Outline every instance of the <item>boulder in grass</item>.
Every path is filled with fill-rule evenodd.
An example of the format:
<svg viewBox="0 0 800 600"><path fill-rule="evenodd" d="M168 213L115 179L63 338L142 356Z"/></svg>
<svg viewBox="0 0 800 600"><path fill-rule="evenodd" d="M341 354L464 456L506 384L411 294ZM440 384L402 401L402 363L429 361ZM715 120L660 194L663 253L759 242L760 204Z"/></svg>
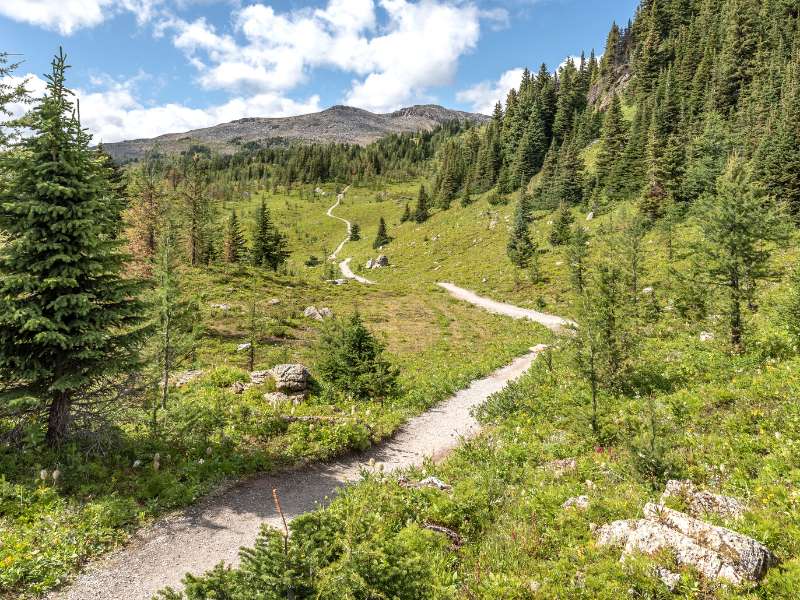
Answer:
<svg viewBox="0 0 800 600"><path fill-rule="evenodd" d="M275 380L277 390L286 393L298 393L307 391L310 378L310 374L307 368L300 364L282 364L274 367L270 372Z"/></svg>
<svg viewBox="0 0 800 600"><path fill-rule="evenodd" d="M256 385L263 385L272 375L270 371L255 371L250 373L251 384Z"/></svg>
<svg viewBox="0 0 800 600"><path fill-rule="evenodd" d="M323 320L322 314L320 312L315 306L308 306L304 311L304 316L311 319L321 321Z"/></svg>
<svg viewBox="0 0 800 600"><path fill-rule="evenodd" d="M387 256L382 254L376 258L372 268L384 268L389 266L389 260Z"/></svg>
<svg viewBox="0 0 800 600"><path fill-rule="evenodd" d="M738 519L742 517L746 509L743 503L733 497L716 494L706 490L700 490L690 481L682 481L670 480L667 484L665 490L660 499L660 504L665 504L668 499L675 498L680 500L685 504L690 515L698 518L713 514L725 519Z"/></svg>

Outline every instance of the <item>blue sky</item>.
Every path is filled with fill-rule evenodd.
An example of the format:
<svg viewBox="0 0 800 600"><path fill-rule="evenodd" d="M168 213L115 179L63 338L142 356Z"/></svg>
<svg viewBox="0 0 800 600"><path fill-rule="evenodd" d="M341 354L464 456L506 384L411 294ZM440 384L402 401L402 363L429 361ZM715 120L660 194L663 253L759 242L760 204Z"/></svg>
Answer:
<svg viewBox="0 0 800 600"><path fill-rule="evenodd" d="M72 65L69 82L80 97L84 124L105 142L202 127L246 116L285 116L319 110L335 104L347 104L382 112L417 103L436 103L466 110L485 111L517 83L522 66L537 68L543 61L553 69L568 56L596 48L600 53L612 20L623 23L632 17L638 0L320 0L274 0L0 0L0 50L21 55L25 61L17 75L27 76L33 93L39 92L52 54L63 45Z"/></svg>

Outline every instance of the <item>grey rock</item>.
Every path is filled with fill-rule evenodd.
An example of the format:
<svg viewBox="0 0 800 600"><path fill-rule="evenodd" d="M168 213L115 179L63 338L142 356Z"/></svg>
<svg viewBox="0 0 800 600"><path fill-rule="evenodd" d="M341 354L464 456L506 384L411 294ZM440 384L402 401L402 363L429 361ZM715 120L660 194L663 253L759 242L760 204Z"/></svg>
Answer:
<svg viewBox="0 0 800 600"><path fill-rule="evenodd" d="M280 392L273 392L265 394L264 397L272 406L276 408L286 404L296 405L300 404L306 397L302 394L288 394L278 391Z"/></svg>
<svg viewBox="0 0 800 600"><path fill-rule="evenodd" d="M372 268L384 268L389 266L389 260L387 256L381 253L375 260Z"/></svg>
<svg viewBox="0 0 800 600"><path fill-rule="evenodd" d="M575 508L579 510L588 510L590 503L589 497L585 495L581 495L581 496L570 498L562 504L562 508L567 509L571 508Z"/></svg>
<svg viewBox="0 0 800 600"><path fill-rule="evenodd" d="M744 505L737 498L716 494L706 490L700 490L690 481L682 481L670 480L667 484L665 490L660 499L660 504L665 504L668 499L673 498L679 499L685 503L689 514L695 517L700 517L713 514L726 519L738 519L742 517L746 509Z"/></svg>
<svg viewBox="0 0 800 600"><path fill-rule="evenodd" d="M284 364L276 366L270 371L275 380L278 391L287 392L303 392L307 390L310 374L306 367L300 364Z"/></svg>

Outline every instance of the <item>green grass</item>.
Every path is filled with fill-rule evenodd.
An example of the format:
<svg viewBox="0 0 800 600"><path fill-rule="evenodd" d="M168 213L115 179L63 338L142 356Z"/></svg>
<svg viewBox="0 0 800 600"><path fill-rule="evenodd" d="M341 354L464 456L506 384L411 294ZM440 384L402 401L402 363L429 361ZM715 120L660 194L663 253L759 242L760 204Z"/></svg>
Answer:
<svg viewBox="0 0 800 600"><path fill-rule="evenodd" d="M276 221L287 234L294 254L286 274L274 274L244 267L220 266L184 272L185 287L198 295L205 333L193 363L180 366L204 370L204 377L172 394L168 410L162 413L158 435L151 434L148 411L139 403L115 409L104 435L91 441L100 451L90 452L86 443L76 443L56 453L43 448L41 427L30 425L22 451L9 446L0 450L0 597L34 596L62 583L87 560L125 542L131 532L165 512L190 504L226 480L336 456L375 442L390 434L407 419L516 357L545 337L544 331L528 323L514 322L455 301L428 281L384 277L378 286L366 287L353 282L338 287L324 281L326 266L304 267L307 255L325 256L345 236L344 225L323 215L335 198L331 187L325 198L264 194ZM247 357L236 348L248 339L248 310L254 295L265 322L256 351L256 369L266 369L283 362L303 362L314 372L315 346L319 324L302 316L306 305L329 306L340 317L358 309L369 328L385 341L391 361L401 369L402 396L383 405L334 403L314 397L295 410L302 415L353 415L337 424L314 427L296 423L287 426L263 397L269 386L235 395L228 389L234 381L247 381ZM389 186L391 200L376 201L376 192L356 189L348 195L338 214L357 217L366 238L373 236L380 215L408 186ZM57 469L63 474L59 483L38 480L39 471ZM261 199L257 196L236 208L247 217ZM344 258L367 242L345 247ZM162 458L158 472L151 466L156 453ZM223 303L232 307L226 312L211 307Z"/></svg>

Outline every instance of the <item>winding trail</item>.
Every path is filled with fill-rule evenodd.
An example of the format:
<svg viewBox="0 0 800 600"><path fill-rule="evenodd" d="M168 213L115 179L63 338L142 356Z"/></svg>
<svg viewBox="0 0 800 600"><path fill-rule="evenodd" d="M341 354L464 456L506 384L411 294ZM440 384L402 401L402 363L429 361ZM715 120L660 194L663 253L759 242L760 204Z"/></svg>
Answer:
<svg viewBox="0 0 800 600"><path fill-rule="evenodd" d="M527 319L538 323L546 327L555 333L564 333L577 326L575 322L564 318L528 309L482 297L471 291L457 286L451 283L440 282L437 285L448 291L454 297L480 307L492 313L508 316L515 319Z"/></svg>
<svg viewBox="0 0 800 600"><path fill-rule="evenodd" d="M352 229L352 223L348 220L333 214L333 212L340 204L343 199L345 194L350 187L349 185L340 192L337 196L336 203L329 208L326 214L330 217L345 223L347 230L347 235L328 258L334 262L346 243L349 241ZM355 274L350 267L351 258L347 258L339 264L340 271L345 278L353 280L365 285L374 285L374 282L363 277Z"/></svg>
<svg viewBox="0 0 800 600"><path fill-rule="evenodd" d="M364 469L369 469L371 460L389 472L423 464L425 457L441 457L465 439L479 433L479 425L472 415L472 409L525 373L545 346L540 344L510 364L479 380L428 411L408 421L393 437L360 454L352 454L329 463L314 464L274 475L262 475L206 497L193 507L165 518L139 531L126 546L92 565L67 588L47 597L72 600L148 600L159 590L167 586L178 588L185 573L201 574L222 561L232 565L238 564L240 547L253 545L261 525L281 527L280 516L275 513L271 491L277 488L287 520L291 519L327 502L342 486L359 480ZM455 297L487 309L516 318L528 318L558 333L569 320L492 301L451 284L439 284Z"/></svg>

